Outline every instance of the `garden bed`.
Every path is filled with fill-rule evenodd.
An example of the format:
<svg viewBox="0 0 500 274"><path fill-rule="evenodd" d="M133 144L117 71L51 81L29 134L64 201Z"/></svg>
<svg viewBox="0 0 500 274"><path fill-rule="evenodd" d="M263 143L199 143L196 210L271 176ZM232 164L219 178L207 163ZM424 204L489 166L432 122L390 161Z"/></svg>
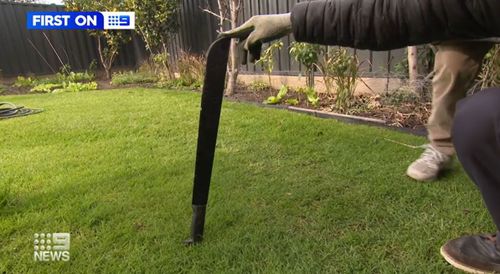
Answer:
<svg viewBox="0 0 500 274"><path fill-rule="evenodd" d="M352 104L347 111L341 111L335 105L335 98L324 93L318 93L319 100L317 106L309 103L305 94L295 91L289 92L278 105L280 106L287 107L292 110L303 109L313 110L317 112L328 113L335 115L346 115L355 120L357 116L362 120L367 120L363 118L382 121L384 125L399 128L405 128L420 132L425 131L425 126L430 115L431 105L430 100L422 100L416 95L410 92L402 90L398 90L391 93L380 95L356 95L352 100ZM279 92L273 89L267 88L256 91L248 87L240 86L237 92L229 98L236 101L251 102L262 104L270 97L275 95ZM290 105L285 102L290 99L297 99L296 104Z"/></svg>

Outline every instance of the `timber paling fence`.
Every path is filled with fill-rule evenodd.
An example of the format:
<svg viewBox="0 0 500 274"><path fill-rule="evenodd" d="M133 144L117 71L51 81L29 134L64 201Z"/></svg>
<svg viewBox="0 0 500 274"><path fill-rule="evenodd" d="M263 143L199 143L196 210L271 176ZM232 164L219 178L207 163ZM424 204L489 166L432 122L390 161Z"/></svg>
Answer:
<svg viewBox="0 0 500 274"><path fill-rule="evenodd" d="M63 64L69 64L74 71L87 69L93 60L98 60L97 45L95 38L88 35L87 31L52 30L48 31L26 30L26 13L30 11L62 11L65 7L56 5L23 4L0 1L0 73L5 76L9 76L33 74L38 75L56 73ZM182 51L198 54L203 54L217 37L218 23L218 18L202 10L207 8L217 12L217 0L181 0L180 29L170 42L169 49L174 62ZM404 50L378 52L349 50L357 56L360 61L364 61L361 70L362 75L368 77L387 77L394 73L394 66L406 57ZM299 0L243 0L243 7L240 13L240 24L254 15L289 12ZM147 56L144 45L137 35L132 35L132 41L123 46L117 59L114 64L115 67L137 67ZM288 53L288 49L294 38L290 36L283 39L284 46L276 58L275 73L285 75L298 75L301 70L300 65L295 62ZM243 73L256 74L262 73L261 69L251 64L242 67Z"/></svg>
<svg viewBox="0 0 500 274"><path fill-rule="evenodd" d="M93 60L98 60L98 54L96 38L90 36L86 31L64 30L28 30L26 26L26 13L30 11L64 11L64 6L0 2L0 69L3 76L13 76L23 74L51 74L59 71L63 64L70 65L73 70L86 70ZM139 40L135 37L132 42L123 46L114 66L127 67L133 67L143 58L144 50Z"/></svg>

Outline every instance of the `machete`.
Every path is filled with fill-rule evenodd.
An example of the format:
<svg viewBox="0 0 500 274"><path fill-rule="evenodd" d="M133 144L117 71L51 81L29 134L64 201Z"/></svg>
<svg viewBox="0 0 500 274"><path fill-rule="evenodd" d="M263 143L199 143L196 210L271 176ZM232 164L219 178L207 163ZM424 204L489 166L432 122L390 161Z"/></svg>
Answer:
<svg viewBox="0 0 500 274"><path fill-rule="evenodd" d="M219 124L226 76L230 42L232 38L218 38L210 47L207 54L207 62L202 96L197 148L192 201L193 214L191 230L191 238L185 241L186 244L191 245L201 242L203 238L206 208L207 204L213 164Z"/></svg>

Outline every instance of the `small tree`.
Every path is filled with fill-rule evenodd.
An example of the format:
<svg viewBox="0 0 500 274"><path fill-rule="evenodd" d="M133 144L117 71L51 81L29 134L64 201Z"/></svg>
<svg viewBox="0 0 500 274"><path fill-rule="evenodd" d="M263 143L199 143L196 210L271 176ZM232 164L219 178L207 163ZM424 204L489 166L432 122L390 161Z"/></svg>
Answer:
<svg viewBox="0 0 500 274"><path fill-rule="evenodd" d="M331 82L335 83L336 89L336 95L335 102L338 109L345 112L351 105L353 100L354 94L359 76L358 77L359 67L359 63L357 57L351 54L344 48L333 48L323 54L325 55L324 61L320 66L325 80L325 84L328 82L331 86Z"/></svg>
<svg viewBox="0 0 500 274"><path fill-rule="evenodd" d="M152 65L157 64L161 66L166 73L169 79L173 79L174 77L173 71L169 61L169 56L167 43L177 31L179 27L178 19L179 13L179 0L128 0L129 7L136 12L136 27L138 32L146 44L146 48L150 53Z"/></svg>
<svg viewBox="0 0 500 274"><path fill-rule="evenodd" d="M274 63L275 65L274 58L275 52L282 49L283 45L283 41L279 41L272 43L264 52L261 57L256 63L256 65L260 65L265 72L266 72L268 76L269 86L272 86L271 77L271 75L274 69Z"/></svg>
<svg viewBox="0 0 500 274"><path fill-rule="evenodd" d="M303 43L293 42L290 48L290 53L295 59L298 62L304 66L306 71L307 81L307 86L310 88L314 88L314 76L315 64L317 64L319 59L319 55L321 51L320 46L315 44Z"/></svg>
<svg viewBox="0 0 500 274"><path fill-rule="evenodd" d="M238 18L241 10L243 6L242 0L217 0L217 6L218 12L213 12L209 7L202 10L218 18L219 22L219 32L223 32L224 28L225 22L229 22L232 29L238 27ZM235 38L231 42L229 58L228 81L226 92L227 96L233 95L236 87L238 74L239 74L238 50Z"/></svg>
<svg viewBox="0 0 500 274"><path fill-rule="evenodd" d="M129 41L130 41L130 31L118 30L111 30L97 31L93 30L89 31L90 35L96 37L98 49L99 60L106 74L106 79L111 79L111 70L113 63L118 55L121 45ZM122 11L127 10L126 2L118 0L104 0L100 1L90 0L66 0L65 5L68 10L79 11L114 11L118 10Z"/></svg>

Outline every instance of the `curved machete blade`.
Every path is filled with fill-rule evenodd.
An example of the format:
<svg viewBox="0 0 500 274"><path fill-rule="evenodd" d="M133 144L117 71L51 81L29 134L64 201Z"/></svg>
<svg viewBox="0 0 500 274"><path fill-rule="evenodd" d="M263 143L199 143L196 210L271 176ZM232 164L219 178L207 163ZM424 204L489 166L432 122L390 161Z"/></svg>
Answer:
<svg viewBox="0 0 500 274"><path fill-rule="evenodd" d="M191 231L191 238L184 243L188 244L194 244L202 241L204 228L205 214L208 197L216 144L220 117L225 83L230 42L231 38L219 38L210 47L208 52L201 106L195 172L192 202L193 210L193 217Z"/></svg>

